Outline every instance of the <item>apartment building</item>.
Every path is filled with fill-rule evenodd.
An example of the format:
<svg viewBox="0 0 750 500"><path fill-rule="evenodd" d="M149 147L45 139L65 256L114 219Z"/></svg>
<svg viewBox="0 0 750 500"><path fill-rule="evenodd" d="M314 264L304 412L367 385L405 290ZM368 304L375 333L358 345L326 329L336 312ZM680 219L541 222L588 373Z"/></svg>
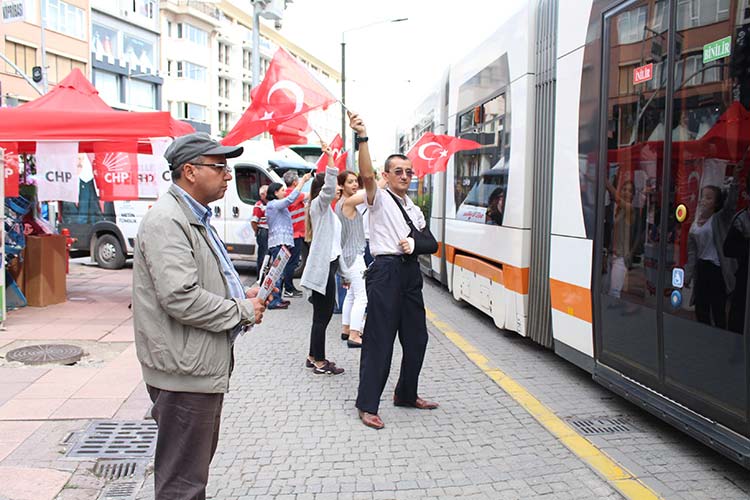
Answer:
<svg viewBox="0 0 750 500"><path fill-rule="evenodd" d="M163 79L160 75L160 39L159 0L90 0L91 12L91 36L90 53L92 70L91 79L105 102L116 109L140 111L161 110L162 103L161 92Z"/></svg>
<svg viewBox="0 0 750 500"><path fill-rule="evenodd" d="M89 17L90 9L89 0L26 0L26 20L0 25L0 41L3 45L3 54L23 72L30 77L35 66L39 67L46 66L47 79L50 87L64 78L74 68L80 69L85 75L89 71ZM12 66L0 60L0 96L3 106L15 106L34 99L41 94L29 82L20 76ZM45 13L45 63L42 63L41 41L42 7ZM38 90L43 91L42 84L37 83Z"/></svg>
<svg viewBox="0 0 750 500"><path fill-rule="evenodd" d="M178 118L188 120L195 128L219 137L231 129L250 104L250 91L257 83L252 83L252 11L248 0L224 0L217 2L203 2L192 0L161 0L162 66L165 76L163 96L164 107ZM341 79L339 72L280 35L272 28L261 23L260 38L260 78L262 79L273 55L279 46L283 47L314 72L335 96ZM310 113L309 119L312 127L324 137L333 137L340 126L340 110L333 106L329 110Z"/></svg>

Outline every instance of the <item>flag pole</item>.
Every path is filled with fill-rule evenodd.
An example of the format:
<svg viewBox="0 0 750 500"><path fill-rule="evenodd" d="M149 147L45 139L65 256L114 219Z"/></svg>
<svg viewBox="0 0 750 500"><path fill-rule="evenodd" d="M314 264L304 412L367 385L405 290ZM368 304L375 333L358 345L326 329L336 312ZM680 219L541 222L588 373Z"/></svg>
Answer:
<svg viewBox="0 0 750 500"><path fill-rule="evenodd" d="M338 101L344 110L351 113L351 109L350 111L345 104L340 100Z"/></svg>

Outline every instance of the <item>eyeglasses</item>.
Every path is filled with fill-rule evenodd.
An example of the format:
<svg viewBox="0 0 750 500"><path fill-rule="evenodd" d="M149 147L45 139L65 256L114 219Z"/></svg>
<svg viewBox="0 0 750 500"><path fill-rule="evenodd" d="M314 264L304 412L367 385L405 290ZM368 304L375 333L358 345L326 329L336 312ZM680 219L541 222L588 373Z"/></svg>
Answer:
<svg viewBox="0 0 750 500"><path fill-rule="evenodd" d="M205 166L213 168L213 169L222 170L226 173L231 173L233 168L226 163L190 163L191 165L196 166Z"/></svg>
<svg viewBox="0 0 750 500"><path fill-rule="evenodd" d="M412 177L414 173L412 169L408 169L404 170L399 168L400 169L395 169L391 171L388 172L398 177L400 177L404 175L404 174L408 177Z"/></svg>

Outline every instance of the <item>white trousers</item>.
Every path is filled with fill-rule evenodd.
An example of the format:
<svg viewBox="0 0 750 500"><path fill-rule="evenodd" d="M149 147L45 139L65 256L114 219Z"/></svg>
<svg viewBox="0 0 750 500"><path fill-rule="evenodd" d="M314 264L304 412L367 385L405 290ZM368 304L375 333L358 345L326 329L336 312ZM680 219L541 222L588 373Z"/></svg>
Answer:
<svg viewBox="0 0 750 500"><path fill-rule="evenodd" d="M367 305L367 299L365 283L362 273L366 268L363 256L358 256L350 268L348 268L345 277L350 283L342 309L342 325L349 325L350 329L361 333L363 330L364 318Z"/></svg>
<svg viewBox="0 0 750 500"><path fill-rule="evenodd" d="M610 256L610 282L609 295L613 297L620 298L622 289L623 289L627 272L627 268L623 257L617 256Z"/></svg>

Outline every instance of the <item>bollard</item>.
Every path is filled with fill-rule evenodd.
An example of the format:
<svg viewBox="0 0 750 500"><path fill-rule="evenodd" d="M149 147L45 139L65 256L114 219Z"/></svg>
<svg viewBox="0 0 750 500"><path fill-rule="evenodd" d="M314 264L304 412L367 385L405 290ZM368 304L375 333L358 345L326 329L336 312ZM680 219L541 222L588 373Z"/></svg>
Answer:
<svg viewBox="0 0 750 500"><path fill-rule="evenodd" d="M70 251L72 247L73 243L77 242L77 238L73 238L70 236L70 232L68 228L64 228L61 230L61 234L66 237L66 274L69 274L69 269Z"/></svg>

